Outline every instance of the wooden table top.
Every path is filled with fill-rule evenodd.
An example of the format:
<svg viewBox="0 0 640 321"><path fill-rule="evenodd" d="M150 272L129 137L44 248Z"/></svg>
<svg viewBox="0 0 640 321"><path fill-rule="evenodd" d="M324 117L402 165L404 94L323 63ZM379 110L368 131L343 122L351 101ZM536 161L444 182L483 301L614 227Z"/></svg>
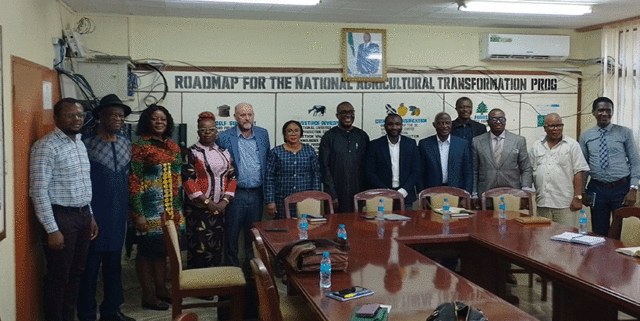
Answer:
<svg viewBox="0 0 640 321"><path fill-rule="evenodd" d="M619 274L631 271L636 280L640 280L635 274L640 272L637 260L614 253L613 249L620 246L619 242L612 240L601 246L591 247L562 243L549 240L551 236L572 229L557 224L529 226L523 225L511 220L520 213L510 213L505 229L501 229L495 213L490 211L480 212L466 219L451 219L449 234L443 234L441 216L427 211L408 211L399 213L413 218L409 221L397 222L383 221L384 236L378 237L378 222L361 218L359 213L330 215L326 223L310 226L309 238L335 237L339 224L345 224L351 247L348 272L333 272L331 292L358 284L375 291L374 295L344 302L340 302L326 297L318 285L319 277L317 273L306 273L291 275L290 282L313 306L319 316L326 320L347 320L355 307L369 303L392 304L389 320L425 320L435 307L444 302L461 301L482 310L490 320L537 320L493 294L430 260L407 245L446 242L474 242L498 252L517 261L523 261L558 278L572 278L571 282L576 282L606 292L616 293L631 301L629 305L637 305L629 298L640 298L640 285L632 285ZM270 252L275 254L288 243L297 239L297 219L260 222L256 224ZM599 269L611 261L619 266L613 268L618 276L608 274ZM289 232L266 232L268 227L287 227ZM601 257L606 257L610 261L603 261Z"/></svg>

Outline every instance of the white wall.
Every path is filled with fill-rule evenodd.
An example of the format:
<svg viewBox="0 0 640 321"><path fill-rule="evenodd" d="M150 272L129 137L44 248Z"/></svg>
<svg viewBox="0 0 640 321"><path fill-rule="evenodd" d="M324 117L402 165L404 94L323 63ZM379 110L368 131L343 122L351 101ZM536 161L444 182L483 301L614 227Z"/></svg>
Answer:
<svg viewBox="0 0 640 321"><path fill-rule="evenodd" d="M0 24L2 28L2 69L3 85L2 92L3 96L2 103L4 109L5 167L5 206L7 237L0 242L0 283L2 287L0 294L0 318L4 321L11 321L16 319L15 284L14 206L13 191L13 162L12 107L11 56L17 56L45 66L52 67L53 53L53 48L50 41L53 36L61 37L61 20L66 18L69 13L54 0L2 0L2 10L0 10Z"/></svg>
<svg viewBox="0 0 640 321"><path fill-rule="evenodd" d="M107 16L93 15L89 17L97 24L96 32L84 36L88 46L92 49L116 55L127 55L135 59L153 58L166 61L171 65L185 65L177 61L187 62L199 66L241 67L301 67L340 68L340 30L347 27L387 29L387 40L388 66L392 68L419 69L440 68L510 70L533 70L552 71L556 68L572 68L584 72L582 108L588 107L600 90L599 67L588 67L564 63L498 62L481 62L478 58L479 54L478 35L485 32L555 34L571 35L571 59L586 59L600 57L600 31L578 33L568 29L535 29L489 28L414 25L388 25L266 21L176 18L130 16ZM588 114L582 118L582 129L592 126L592 117Z"/></svg>

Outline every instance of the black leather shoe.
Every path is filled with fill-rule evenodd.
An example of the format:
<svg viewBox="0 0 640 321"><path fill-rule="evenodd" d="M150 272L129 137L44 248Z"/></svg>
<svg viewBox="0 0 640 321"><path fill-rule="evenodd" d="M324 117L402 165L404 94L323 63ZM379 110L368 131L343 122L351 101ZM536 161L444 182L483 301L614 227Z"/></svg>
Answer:
<svg viewBox="0 0 640 321"><path fill-rule="evenodd" d="M121 312L117 312L116 315L113 316L103 317L100 318L100 321L135 321L135 319L125 315Z"/></svg>

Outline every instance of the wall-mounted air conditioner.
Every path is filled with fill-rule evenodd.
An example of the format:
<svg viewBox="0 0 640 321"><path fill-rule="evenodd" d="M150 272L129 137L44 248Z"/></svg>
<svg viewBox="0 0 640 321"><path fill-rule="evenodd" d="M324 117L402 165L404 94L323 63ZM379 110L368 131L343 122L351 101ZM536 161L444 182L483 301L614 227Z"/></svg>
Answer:
<svg viewBox="0 0 640 321"><path fill-rule="evenodd" d="M570 51L570 37L558 35L536 35L487 33L480 36L480 60L486 60L533 61L563 61L568 58Z"/></svg>

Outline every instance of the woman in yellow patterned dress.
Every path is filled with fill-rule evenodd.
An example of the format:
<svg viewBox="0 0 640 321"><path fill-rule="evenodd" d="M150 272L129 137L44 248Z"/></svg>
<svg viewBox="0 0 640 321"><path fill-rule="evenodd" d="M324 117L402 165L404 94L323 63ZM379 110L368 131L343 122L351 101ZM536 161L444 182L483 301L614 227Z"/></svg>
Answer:
<svg viewBox="0 0 640 321"><path fill-rule="evenodd" d="M170 294L165 284L167 248L164 241L162 229L162 217L173 220L179 228L183 227L184 220L181 214L182 206L181 178L182 160L182 155L180 147L170 139L174 126L173 120L166 108L156 105L151 105L141 113L136 133L142 138L135 141L132 146L131 168L129 182L131 213L131 219L137 231L138 250L136 258L136 269L143 293L142 307L155 310L168 310L170 301Z"/></svg>

